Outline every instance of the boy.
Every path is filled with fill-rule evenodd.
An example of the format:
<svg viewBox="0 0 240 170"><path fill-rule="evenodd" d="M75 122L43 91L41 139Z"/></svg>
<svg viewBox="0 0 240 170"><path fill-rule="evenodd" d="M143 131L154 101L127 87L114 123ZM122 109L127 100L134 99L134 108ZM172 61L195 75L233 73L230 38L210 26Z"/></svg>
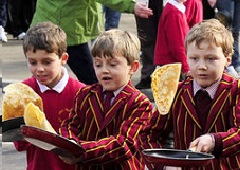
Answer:
<svg viewBox="0 0 240 170"><path fill-rule="evenodd" d="M140 57L140 42L137 37L125 31L113 29L103 33L96 39L92 49L92 54L94 62L94 69L99 83L83 88L77 93L75 100L74 108L69 120L65 121L60 130L62 136L74 140L86 150L80 158L70 159L62 158L65 162L72 163L78 162L78 169L90 170L91 169L123 169L121 170L143 169L144 164L137 149L136 143L138 135L151 113L152 106L148 98L140 91L134 88L130 80L132 75L136 72L140 65L139 59ZM106 92L112 92L111 105L109 109L104 105L105 95Z"/></svg>
<svg viewBox="0 0 240 170"><path fill-rule="evenodd" d="M240 95L240 87L239 80L225 73L224 68L228 66L231 62L231 58L233 51L233 38L230 32L216 19L212 19L203 21L192 28L189 32L186 38L185 43L187 54L187 61L189 65L191 76L179 84L179 88L170 111L167 115L162 115L156 110L145 131L145 133L141 134L140 141L144 149L153 147L158 148L162 146L168 133L173 130L174 134L175 148L184 150L195 147L197 152L210 152L216 157L208 165L199 167L183 168L181 169L215 170L219 169L226 170L235 170L240 169L240 151L240 103L239 99ZM205 96L199 100L200 95L205 92ZM150 143L145 140L148 138Z"/></svg>
<svg viewBox="0 0 240 170"><path fill-rule="evenodd" d="M33 77L23 80L23 83L31 87L36 93L40 95L43 101L43 110L47 119L57 132L62 121L68 118L69 111L72 107L75 94L79 88L86 86L77 80L69 76L68 71L62 66L67 63L68 55L66 52L67 48L67 36L59 26L49 22L42 22L27 31L26 36L23 41L23 48L27 61L27 65L33 76ZM27 158L27 170L44 170L48 169L55 170L75 170L75 165L70 165L63 162L56 154L39 148L29 143L22 141L17 142L14 142L15 146L18 151L26 150Z"/></svg>

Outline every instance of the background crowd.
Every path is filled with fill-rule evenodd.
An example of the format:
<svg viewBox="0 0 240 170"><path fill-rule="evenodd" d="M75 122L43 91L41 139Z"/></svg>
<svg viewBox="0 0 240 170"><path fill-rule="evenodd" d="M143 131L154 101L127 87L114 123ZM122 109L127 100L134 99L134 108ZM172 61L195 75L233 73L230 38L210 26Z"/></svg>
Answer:
<svg viewBox="0 0 240 170"><path fill-rule="evenodd" d="M45 14L46 13L50 12L53 4L49 4L50 9L47 8L43 0L39 0L38 5L37 4L37 0L2 0L0 3L0 40L3 42L7 42L7 38L6 34L12 34L14 38L23 39L26 31L32 25L39 21L48 20L55 22L57 24L61 22L60 26L68 33L68 50L69 56L68 64L79 80L87 84L92 84L97 81L96 76L93 70L91 56L89 50L89 42L94 40L99 33L100 30L107 30L117 28L121 18L121 12L132 12L132 9L127 9L117 1L112 4L101 5L99 6L94 3L90 4L92 15L95 19L88 18L77 16L77 12L63 12L77 9L81 10L86 5L81 4L78 8L78 4L70 0L66 6L70 10L60 10L61 4L58 2L55 17L38 17L42 15L42 11L46 8ZM169 23L176 28L187 31L191 27L204 19L217 18L227 27L232 30L234 41L234 51L231 68L229 67L230 72L231 72L237 76L240 71L239 50L240 10L240 0L183 0L184 6L185 7L181 21L187 22L188 28L182 23L174 26L174 22ZM159 35L162 31L166 36L171 30L164 31L164 25L160 24L160 18L166 3L172 0L149 0L148 7L153 10L153 15L146 18L136 15L135 16L137 32L141 42L141 61L142 65L140 82L136 84L136 88L141 89L145 89L150 88L151 80L151 75L156 66L160 66L172 61L163 61L159 55L159 50L154 51L157 42L161 42L166 41L163 37ZM169 49L177 59L172 60L176 62L180 62L184 63L185 57L183 46L183 40L179 41L178 36L182 34L177 30L177 37L173 37L173 41L180 42L173 46L176 47ZM84 20L87 25L80 24L80 27L65 28L64 25L69 26L68 22L71 18L72 23L76 24ZM186 75L188 71L186 67L183 71L183 75ZM92 27L84 28L91 23L94 23ZM74 8L70 8L70 4L74 5ZM170 40L172 39L168 37L164 37ZM180 2L174 0L171 2ZM82 18L81 21L76 18ZM63 20L67 17L67 21ZM171 46L174 44L171 41ZM185 37L183 33L183 38ZM165 44L169 46L170 44Z"/></svg>

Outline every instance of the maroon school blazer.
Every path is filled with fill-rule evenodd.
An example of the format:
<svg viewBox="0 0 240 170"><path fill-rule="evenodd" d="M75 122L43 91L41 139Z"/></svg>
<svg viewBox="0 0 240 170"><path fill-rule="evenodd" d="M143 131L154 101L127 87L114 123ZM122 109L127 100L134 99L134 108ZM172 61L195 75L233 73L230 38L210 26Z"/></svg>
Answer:
<svg viewBox="0 0 240 170"><path fill-rule="evenodd" d="M73 139L79 143L86 151L83 155L83 161L79 163L78 169L88 170L105 169L132 170L144 170L144 163L138 151L137 144L138 135L148 120L152 113L152 105L148 98L140 91L134 88L130 81L127 86L115 97L112 105L109 111L105 112L103 106L103 88L98 84L84 87L78 92L75 101L74 111L71 114L70 118L61 129L61 134L65 137Z"/></svg>
<svg viewBox="0 0 240 170"><path fill-rule="evenodd" d="M216 149L216 158L209 165L195 168L184 168L182 169L201 170L236 170L240 169L240 81L224 73L221 80L218 88L214 97L213 102L208 114L205 127L201 127L194 100L193 87L193 78L191 77L184 82L180 84L169 114L165 115L160 115L158 111L156 110L144 131L140 136L140 141L142 149L163 147L166 138L171 131L173 131L174 135L175 148L184 150L188 149L190 142L194 140L203 134L212 133L216 138L220 139ZM151 170L153 165L148 165Z"/></svg>

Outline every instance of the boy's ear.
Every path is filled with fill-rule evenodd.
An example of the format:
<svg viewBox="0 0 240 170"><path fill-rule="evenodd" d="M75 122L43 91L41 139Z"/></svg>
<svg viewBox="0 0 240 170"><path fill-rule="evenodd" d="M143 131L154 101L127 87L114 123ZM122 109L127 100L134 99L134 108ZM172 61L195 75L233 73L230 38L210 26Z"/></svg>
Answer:
<svg viewBox="0 0 240 170"><path fill-rule="evenodd" d="M68 64L67 63L68 57L69 57L68 53L64 52L61 57L62 65Z"/></svg>
<svg viewBox="0 0 240 170"><path fill-rule="evenodd" d="M140 67L140 62L138 60L134 60L134 61L131 66L130 73L130 75L133 75Z"/></svg>
<svg viewBox="0 0 240 170"><path fill-rule="evenodd" d="M226 59L226 66L227 68L230 64L231 66L232 61L232 57L231 56L227 56Z"/></svg>

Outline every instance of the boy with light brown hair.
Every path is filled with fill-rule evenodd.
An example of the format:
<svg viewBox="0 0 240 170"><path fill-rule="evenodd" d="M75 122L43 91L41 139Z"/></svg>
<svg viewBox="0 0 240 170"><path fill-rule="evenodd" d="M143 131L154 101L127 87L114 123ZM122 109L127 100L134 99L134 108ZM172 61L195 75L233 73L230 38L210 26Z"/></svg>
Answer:
<svg viewBox="0 0 240 170"><path fill-rule="evenodd" d="M169 132L173 131L175 148L185 150L195 147L197 152L206 152L211 153L216 157L208 165L197 167L183 167L182 169L200 170L233 169L240 169L240 155L239 151L240 147L240 99L240 85L239 80L229 75L225 72L225 68L231 63L231 58L233 51L233 38L230 31L225 28L218 20L214 19L205 20L194 26L189 32L185 40L185 44L187 55L187 60L190 71L190 76L185 81L180 83L175 99L168 114L162 115L157 109L154 113L144 133L142 133L140 139L143 149L150 148L158 148L163 146L165 137L168 136ZM153 167L149 165L150 170Z"/></svg>
<svg viewBox="0 0 240 170"><path fill-rule="evenodd" d="M62 158L66 163L78 163L78 169L90 170L93 169L107 169L130 170L140 170L144 169L144 163L138 149L137 141L139 132L141 131L152 112L152 105L148 98L140 91L135 88L131 81L131 77L137 70L140 66L140 41L136 36L126 31L112 29L103 33L95 40L92 51L95 72L98 79L98 83L81 89L76 96L73 112L70 114L70 119L66 121L60 130L62 136L73 140L77 143L82 146L85 151L81 156L75 159ZM112 95L108 99L108 93Z"/></svg>

